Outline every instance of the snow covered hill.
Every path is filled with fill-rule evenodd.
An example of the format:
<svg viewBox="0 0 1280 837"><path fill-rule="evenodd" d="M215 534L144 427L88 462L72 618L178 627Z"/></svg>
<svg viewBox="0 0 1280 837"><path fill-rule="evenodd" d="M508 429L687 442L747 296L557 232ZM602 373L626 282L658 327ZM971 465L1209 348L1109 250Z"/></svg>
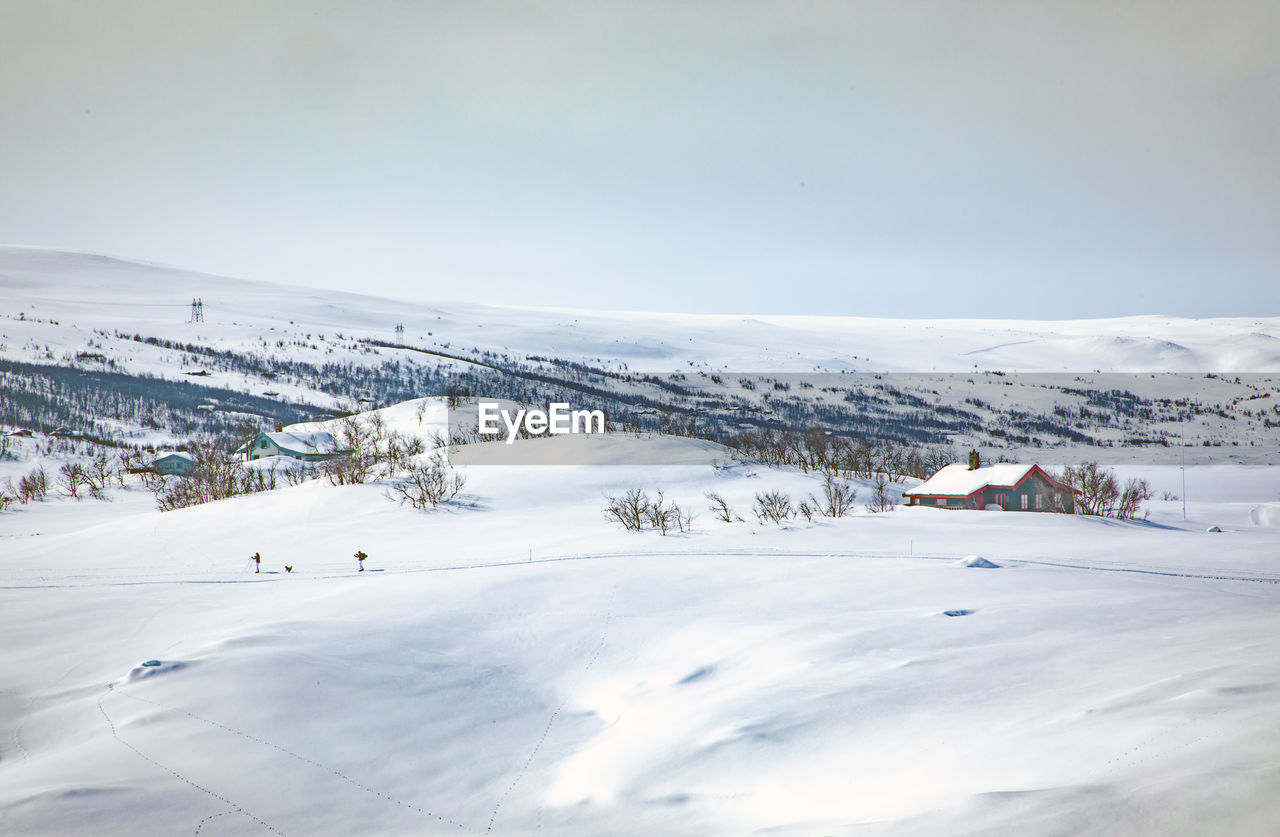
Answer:
<svg viewBox="0 0 1280 837"><path fill-rule="evenodd" d="M129 419L106 416L132 444L183 438L175 427L204 412L260 420L278 405L304 430L332 429L328 411L355 407L364 382L412 388L434 373L520 361L520 375L576 361L625 381L627 369L689 373L690 387L721 388L746 427L816 386L782 371L885 370L820 392L841 402L858 387L893 411L914 401L969 412L975 424L997 426L1020 405L1116 438L1141 430L1166 451L1174 416L1195 406L1190 433L1214 433L1213 466L1170 467L1144 455L1118 473L1151 481L1148 520L909 508L873 513L865 480L850 516L763 524L749 510L764 491L801 499L822 490L817 475L759 465L705 439L624 433L529 440L537 467L508 465L502 442L465 446L452 461L467 482L460 497L426 511L395 502L391 479L336 485L323 478L163 513L134 476L104 489L102 501L51 494L0 512L0 835L681 835L1192 834L1273 835L1280 818L1280 656L1272 652L1280 610L1280 486L1274 465L1221 464L1231 450L1274 463L1280 321L1142 318L1074 323L928 322L570 312L446 303L430 305L243 282L120 260L23 248L0 248L0 354L14 399L37 400L69 379ZM608 501L636 489L696 513L686 532L627 532L603 515ZM63 435L34 433L0 451L0 480L58 464ZM388 430L427 436L447 425L443 400L420 398L376 411ZM1185 370L1150 380L1151 398L1111 392L1101 370ZM765 400L756 383L710 376L725 367L773 377ZM164 378L163 403L123 386ZM45 378L18 369L19 362L57 366ZM672 379L627 382L673 394ZM729 521L712 513L708 492L725 499ZM1013 368L1067 376L1011 380ZM204 322L189 322L192 298L204 301ZM1064 449L1034 448L1049 467Z"/></svg>
<svg viewBox="0 0 1280 837"><path fill-rule="evenodd" d="M52 501L0 516L0 719L0 831L34 835L664 834L1211 833L1267 835L1280 813L1280 731L1273 716L1280 662L1268 649L1280 603L1280 498L1270 469L1191 468L1197 498L1183 523L1178 502L1156 502L1150 522L914 508L808 524L722 523L703 510L689 535L626 534L602 519L603 496L639 486L701 511L712 489L743 514L758 490L816 491L815 477L743 464L738 466L470 468L463 502L420 513L389 502L381 485L331 486L324 480L165 514L132 489L115 492L113 503ZM1146 470L1158 489L1178 486L1177 470ZM961 566L977 553L999 568Z"/></svg>
<svg viewBox="0 0 1280 837"><path fill-rule="evenodd" d="M859 371L954 372L994 369L1023 372L1280 372L1280 317L1191 320L1158 316L1076 321L911 320L816 316L702 315L521 308L441 301L430 304L237 280L95 255L10 246L0 247L0 309L5 357L24 359L82 350L91 343L106 342L118 361L148 368L135 346L124 352L102 330L245 349L283 341L298 358L345 356L353 336L395 339L395 324L404 325L404 340L423 346L555 357L662 372L695 369L767 372ZM205 322L188 323L192 299L204 302ZM353 284L376 294L376 277L360 277Z"/></svg>

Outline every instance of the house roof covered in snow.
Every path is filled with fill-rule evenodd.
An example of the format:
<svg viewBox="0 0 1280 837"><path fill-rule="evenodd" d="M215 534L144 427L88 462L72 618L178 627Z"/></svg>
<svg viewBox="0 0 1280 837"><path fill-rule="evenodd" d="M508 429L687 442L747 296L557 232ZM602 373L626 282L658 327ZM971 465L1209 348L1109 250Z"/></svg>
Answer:
<svg viewBox="0 0 1280 837"><path fill-rule="evenodd" d="M958 463L945 466L919 486L905 491L903 495L922 496L950 496L965 497L988 486L1014 487L1034 471L1038 471L1053 484L1062 485L1034 464L1000 463L982 466L972 470L965 464Z"/></svg>
<svg viewBox="0 0 1280 837"><path fill-rule="evenodd" d="M338 451L338 442L330 432L296 432L284 431L264 433L272 443L284 450L302 454L315 454L332 453Z"/></svg>
<svg viewBox="0 0 1280 837"><path fill-rule="evenodd" d="M263 431L252 441L240 447L236 452L241 453L257 445L258 441L265 438L278 448L291 454L302 455L331 454L342 451L336 439L331 433L322 431L310 432L289 431L267 432Z"/></svg>
<svg viewBox="0 0 1280 837"><path fill-rule="evenodd" d="M160 462L172 458L181 459L191 463L195 462L194 457L189 453L181 451L159 451L155 457L154 462Z"/></svg>

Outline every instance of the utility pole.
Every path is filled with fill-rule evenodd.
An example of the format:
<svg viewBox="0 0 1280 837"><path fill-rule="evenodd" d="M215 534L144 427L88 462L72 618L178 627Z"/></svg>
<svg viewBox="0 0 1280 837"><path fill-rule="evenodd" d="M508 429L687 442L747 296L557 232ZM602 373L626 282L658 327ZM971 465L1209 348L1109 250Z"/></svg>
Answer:
<svg viewBox="0 0 1280 837"><path fill-rule="evenodd" d="M1182 489L1181 493L1182 505L1182 518L1185 523L1186 518L1186 485L1185 462L1185 452L1186 448L1185 439L1185 414L1180 410L1181 446L1181 469Z"/></svg>

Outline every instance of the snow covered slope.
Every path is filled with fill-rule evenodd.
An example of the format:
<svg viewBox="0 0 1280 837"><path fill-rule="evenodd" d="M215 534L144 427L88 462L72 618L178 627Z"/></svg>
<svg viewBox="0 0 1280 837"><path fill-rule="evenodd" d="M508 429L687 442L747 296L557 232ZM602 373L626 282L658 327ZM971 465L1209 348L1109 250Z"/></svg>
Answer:
<svg viewBox="0 0 1280 837"><path fill-rule="evenodd" d="M781 527L719 522L703 511L689 536L621 533L600 517L604 495L639 486L701 511L704 491L718 491L743 515L757 490L816 491L815 479L796 473L738 465L719 468L472 468L463 502L421 513L389 503L381 485L333 486L323 481L163 514L126 489L86 520L72 501L37 503L0 517L0 720L0 832L17 834L586 835L1061 833L1194 833L1269 834L1280 813L1280 729L1274 721L1280 658L1268 650L1280 601L1280 503L1270 469L1190 469L1199 496L1184 524L1178 503L1156 503L1150 523L1059 516L910 509ZM978 553L1000 568L964 568L959 559ZM1177 471L1145 472L1161 489ZM352 554L370 555L360 573Z"/></svg>
<svg viewBox="0 0 1280 837"><path fill-rule="evenodd" d="M90 341L111 341L94 329L244 349L284 342L299 359L361 356L342 336L396 339L395 324L404 324L403 340L414 345L560 357L648 371L713 370L789 372L830 371L971 371L976 368L1012 371L1193 371L1248 372L1280 371L1280 317L1193 320L1156 316L1077 321L905 320L818 316L700 315L521 308L449 302L426 304L236 280L94 255L9 246L0 250L0 356L23 360L83 350ZM126 364L131 353L145 369L138 347L111 346L112 354ZM205 323L189 323L190 302L198 297L204 303ZM376 294L377 277L353 277L353 287Z"/></svg>

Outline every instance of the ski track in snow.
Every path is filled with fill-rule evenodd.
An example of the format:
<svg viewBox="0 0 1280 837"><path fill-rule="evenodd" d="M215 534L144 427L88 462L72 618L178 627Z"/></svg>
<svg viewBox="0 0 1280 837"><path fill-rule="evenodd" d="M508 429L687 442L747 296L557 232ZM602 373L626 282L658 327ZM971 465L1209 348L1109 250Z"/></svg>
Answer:
<svg viewBox="0 0 1280 837"><path fill-rule="evenodd" d="M107 689L97 700L97 707L106 721L115 740L129 749L146 761L167 772L180 781L218 800L228 806L235 813L243 814L256 823L271 832L284 837L284 833L257 816L218 793L197 783L165 764L148 755L127 741L120 737L116 726L104 707L103 702L106 696L117 691L112 684L108 684ZM211 817L207 817L197 825L197 833Z"/></svg>
<svg viewBox="0 0 1280 837"><path fill-rule="evenodd" d="M496 819L507 800L527 771L548 737L554 724L568 702L569 698L565 697L551 714L541 736L508 787L500 797L491 813L485 834L492 833ZM616 597L616 588L611 595L604 622L604 626L598 642L590 658L580 672L577 680L581 681L596 663L605 645L612 622ZM538 814L538 829L541 830L543 808L539 805Z"/></svg>
<svg viewBox="0 0 1280 837"><path fill-rule="evenodd" d="M458 822L365 785L336 768L302 755L273 742L184 709L141 697L119 688L113 688L113 693L160 708L179 713L228 733L275 750L292 758L336 776L352 786L387 803L402 807L469 833L476 833ZM101 710L101 698L98 705ZM112 733L116 732L113 724Z"/></svg>
<svg viewBox="0 0 1280 837"><path fill-rule="evenodd" d="M389 576L423 573L466 571L529 566L577 561L593 561L614 559L687 557L694 558L804 558L918 560L954 561L963 558L967 553L930 552L913 554L852 551L799 551L775 549L753 550L716 549L712 550L683 549L677 550L628 551L565 554L533 559L397 569L379 569L379 573ZM1280 573L1258 572L1246 575L1229 569L1209 567L1200 572L1177 567L1111 562L1093 559L1070 561L1044 556L1006 555L991 553L991 557L1012 565L1025 564L1091 571L1118 572L1204 580L1280 584ZM156 579L145 581L88 581L78 584L34 584L0 585L0 590L214 584L296 583L285 574L262 573L267 578L225 579ZM330 580L350 577L351 573L331 573L303 576L307 580Z"/></svg>

